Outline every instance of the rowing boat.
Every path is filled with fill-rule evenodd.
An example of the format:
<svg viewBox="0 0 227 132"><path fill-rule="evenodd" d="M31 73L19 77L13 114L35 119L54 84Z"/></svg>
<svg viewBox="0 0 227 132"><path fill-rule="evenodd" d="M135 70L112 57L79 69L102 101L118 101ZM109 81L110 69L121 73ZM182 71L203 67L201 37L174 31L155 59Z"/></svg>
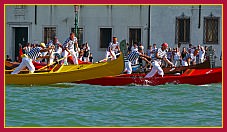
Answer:
<svg viewBox="0 0 227 132"><path fill-rule="evenodd" d="M13 62L5 61L5 70L11 70L17 67L17 65L18 67L20 63L18 62ZM41 62L41 63L33 61L33 65L34 65L36 70L37 70L46 66L47 64L45 62ZM78 59L78 64L91 64L91 62L85 62Z"/></svg>
<svg viewBox="0 0 227 132"><path fill-rule="evenodd" d="M204 69L211 68L210 64L210 60L208 58L207 60L202 63L201 63L194 65L186 66L182 66L176 67L173 69L170 67L162 67L163 70L165 74L171 74L179 72L183 72L188 69ZM140 70L140 66L138 63L137 65L133 65L132 68L133 73L141 73L145 72L146 73L150 71L152 69L144 71L141 69Z"/></svg>
<svg viewBox="0 0 227 132"><path fill-rule="evenodd" d="M30 85L40 85L57 83L70 82L86 80L90 79L99 78L107 76L111 76L118 75L123 71L124 65L123 55L121 55L115 60L106 62L90 64L72 65L61 65L59 64L55 66L52 70L40 72L36 72L32 74L24 73L26 74L10 74L10 71L6 70L5 71L5 84L9 84Z"/></svg>
<svg viewBox="0 0 227 132"><path fill-rule="evenodd" d="M155 77L149 78L144 78L145 74L143 73L127 74L123 74L116 76L111 76L100 78L93 79L80 81L76 81L75 83L79 83L95 85L110 86L117 86L134 84L139 85L153 85L151 86L159 85L163 85L168 83L179 84L185 84L200 85L214 83L221 83L222 81L222 68L210 68L206 69L188 69L182 74L179 73L175 74L171 74L165 75L162 77L158 75L153 76Z"/></svg>

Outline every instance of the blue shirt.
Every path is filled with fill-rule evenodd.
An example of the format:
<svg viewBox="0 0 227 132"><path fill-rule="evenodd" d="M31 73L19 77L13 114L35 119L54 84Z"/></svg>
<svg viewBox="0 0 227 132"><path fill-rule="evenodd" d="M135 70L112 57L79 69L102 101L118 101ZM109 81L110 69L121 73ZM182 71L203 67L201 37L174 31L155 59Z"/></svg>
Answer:
<svg viewBox="0 0 227 132"><path fill-rule="evenodd" d="M33 59L31 60L36 60L40 55L41 54L40 51L42 48L40 47L36 47L34 48L27 54L29 58Z"/></svg>
<svg viewBox="0 0 227 132"><path fill-rule="evenodd" d="M140 54L138 51L133 51L129 54L128 55L128 60L131 62L137 60L139 58Z"/></svg>

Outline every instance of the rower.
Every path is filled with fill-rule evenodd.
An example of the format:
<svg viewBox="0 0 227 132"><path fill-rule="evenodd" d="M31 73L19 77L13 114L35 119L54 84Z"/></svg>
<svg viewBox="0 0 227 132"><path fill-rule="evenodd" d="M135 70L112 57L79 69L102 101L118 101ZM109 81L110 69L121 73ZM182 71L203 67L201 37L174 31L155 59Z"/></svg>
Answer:
<svg viewBox="0 0 227 132"><path fill-rule="evenodd" d="M40 46L41 47L37 47L33 48L30 52L27 53L29 54L24 54L20 57L22 57L22 62L20 64L11 74L17 74L23 69L27 66L29 70L29 73L34 73L35 69L34 64L33 65L32 61L37 59L38 58L49 58L49 56L41 56L41 52L46 52L50 50L51 49L53 48L46 48L45 43L41 43Z"/></svg>
<svg viewBox="0 0 227 132"><path fill-rule="evenodd" d="M63 50L62 55L64 58L64 64L67 65L68 65L67 60L67 56L71 55L73 58L73 62L74 64L78 64L78 59L76 55L76 52L74 50L74 45L78 43L74 33L72 33L74 32L70 33L70 37L67 38L64 43L63 46L64 52Z"/></svg>
<svg viewBox="0 0 227 132"><path fill-rule="evenodd" d="M159 48L156 54L156 58L153 60L152 65L153 65L152 69L145 77L145 78L149 78L153 77L156 73L156 72L163 77L164 73L162 68L161 67L161 61L163 60L167 63L173 67L174 67L173 63L168 60L167 58L167 54L166 49L168 48L168 44L167 43L163 43L161 48Z"/></svg>
<svg viewBox="0 0 227 132"><path fill-rule="evenodd" d="M125 60L125 72L126 70L127 74L131 74L132 72L132 62L138 60L138 59L140 56L142 60L144 60L151 65L150 61L148 61L148 59L151 60L151 58L150 57L143 54L143 51L139 46L138 51L133 51L129 54L128 55L126 59Z"/></svg>
<svg viewBox="0 0 227 132"><path fill-rule="evenodd" d="M111 59L112 60L113 60L117 58L118 56L115 54L120 53L120 46L118 40L117 42L117 37L113 37L113 41L109 43L109 45L106 51L106 56L105 58L107 61L110 55Z"/></svg>

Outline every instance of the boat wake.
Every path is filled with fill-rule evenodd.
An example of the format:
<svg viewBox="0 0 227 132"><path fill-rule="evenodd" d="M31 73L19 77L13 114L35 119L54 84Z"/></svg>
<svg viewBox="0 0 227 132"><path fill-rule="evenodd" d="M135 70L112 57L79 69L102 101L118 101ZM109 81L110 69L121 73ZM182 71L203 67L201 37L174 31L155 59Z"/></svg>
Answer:
<svg viewBox="0 0 227 132"><path fill-rule="evenodd" d="M207 87L211 87L213 85L209 84L205 84L203 85L199 85L197 86Z"/></svg>

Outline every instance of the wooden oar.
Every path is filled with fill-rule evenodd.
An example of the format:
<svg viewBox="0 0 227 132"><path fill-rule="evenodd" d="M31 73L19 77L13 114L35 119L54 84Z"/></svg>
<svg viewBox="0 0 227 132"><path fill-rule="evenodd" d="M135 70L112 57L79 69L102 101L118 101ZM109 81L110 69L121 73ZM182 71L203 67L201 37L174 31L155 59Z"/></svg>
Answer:
<svg viewBox="0 0 227 132"><path fill-rule="evenodd" d="M170 72L176 69L175 68L174 66L173 68L172 68L169 70Z"/></svg>
<svg viewBox="0 0 227 132"><path fill-rule="evenodd" d="M42 70L52 65L53 65L66 58L68 56L64 57L60 59L59 59L56 61L50 64L48 64L45 66L39 69L37 69L39 70L37 71Z"/></svg>

